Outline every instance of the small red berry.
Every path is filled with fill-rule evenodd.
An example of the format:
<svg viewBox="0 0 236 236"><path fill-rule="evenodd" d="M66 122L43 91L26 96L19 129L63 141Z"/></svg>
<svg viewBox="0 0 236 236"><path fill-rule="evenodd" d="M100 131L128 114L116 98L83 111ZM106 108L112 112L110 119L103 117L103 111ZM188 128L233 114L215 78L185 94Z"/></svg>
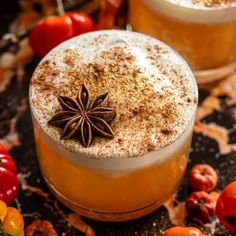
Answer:
<svg viewBox="0 0 236 236"><path fill-rule="evenodd" d="M17 179L17 178L11 171L6 169L2 167L0 167L0 182L5 184L1 184L0 187L0 200L4 201L7 205L10 205L15 198L17 197L19 190L19 185Z"/></svg>
<svg viewBox="0 0 236 236"><path fill-rule="evenodd" d="M192 218L198 219L204 222L209 221L210 217L213 215L215 207L215 201L213 197L209 194L207 192L201 191L197 191L199 192L194 192L187 198L186 203L186 207L189 214Z"/></svg>
<svg viewBox="0 0 236 236"><path fill-rule="evenodd" d="M236 181L233 182L226 186L222 193L220 195L217 201L216 208L216 214L218 217L220 221L229 231L234 232L236 233Z"/></svg>
<svg viewBox="0 0 236 236"><path fill-rule="evenodd" d="M34 51L38 56L42 57L47 54L50 50L59 44L68 39L80 34L92 31L95 29L95 24L90 16L89 16L84 13L77 13L69 12L65 14L58 16L50 16L46 17L37 23L32 30L29 35L29 43Z"/></svg>
<svg viewBox="0 0 236 236"><path fill-rule="evenodd" d="M194 191L206 191L208 192L214 189L217 183L218 179L218 177L214 169L210 166L206 164L196 164L191 170L189 174L189 179L188 177L189 184Z"/></svg>
<svg viewBox="0 0 236 236"><path fill-rule="evenodd" d="M0 151L0 200L4 201L7 205L11 204L14 199L16 198L19 191L19 186L16 175L17 171L16 164L13 158L2 148Z"/></svg>
<svg viewBox="0 0 236 236"><path fill-rule="evenodd" d="M3 146L4 145L0 143L0 154L8 154L8 153L7 149Z"/></svg>

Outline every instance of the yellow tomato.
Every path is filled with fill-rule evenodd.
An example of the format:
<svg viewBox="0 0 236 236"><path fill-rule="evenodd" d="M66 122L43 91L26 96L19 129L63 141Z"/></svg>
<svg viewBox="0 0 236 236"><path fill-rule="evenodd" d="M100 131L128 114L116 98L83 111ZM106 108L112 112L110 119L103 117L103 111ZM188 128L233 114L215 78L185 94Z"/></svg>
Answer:
<svg viewBox="0 0 236 236"><path fill-rule="evenodd" d="M22 216L18 210L12 207L7 207L5 203L2 201L0 201L0 219L2 227L2 230L0 227L0 233L6 233L12 236L24 236L24 221Z"/></svg>

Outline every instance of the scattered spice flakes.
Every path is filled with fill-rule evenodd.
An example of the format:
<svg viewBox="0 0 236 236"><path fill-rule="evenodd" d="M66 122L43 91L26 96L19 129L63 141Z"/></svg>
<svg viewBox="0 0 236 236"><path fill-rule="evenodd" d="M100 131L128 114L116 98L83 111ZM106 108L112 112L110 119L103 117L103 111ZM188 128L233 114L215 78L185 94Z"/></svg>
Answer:
<svg viewBox="0 0 236 236"><path fill-rule="evenodd" d="M166 129L162 129L160 132L165 135L170 135L172 132L172 130Z"/></svg>
<svg viewBox="0 0 236 236"><path fill-rule="evenodd" d="M115 75L116 77L119 76L129 75L134 73L134 69L131 65L134 61L135 59L133 55L127 50L127 46L120 46L118 45L111 48L107 51L102 52L98 59L98 60L102 60L105 66L104 70L106 75L116 74ZM97 60L97 64L99 64L98 62Z"/></svg>
<svg viewBox="0 0 236 236"><path fill-rule="evenodd" d="M76 61L78 61L81 57L81 56L78 51L77 51L73 49L66 49L65 51L64 49L63 61L66 65L72 67L76 66Z"/></svg>
<svg viewBox="0 0 236 236"><path fill-rule="evenodd" d="M39 81L41 81L46 82L51 81L57 77L59 75L60 71L56 65L56 62L53 60L47 60L39 64L39 65L37 69L37 80L36 82L34 79L32 82L33 83L37 83L37 81Z"/></svg>
<svg viewBox="0 0 236 236"><path fill-rule="evenodd" d="M193 4L200 6L209 7L224 6L226 6L236 2L235 0L192 0Z"/></svg>
<svg viewBox="0 0 236 236"><path fill-rule="evenodd" d="M168 53L168 50L167 50L163 47L157 44L153 45L155 44L151 44L147 42L145 46L150 58L153 57L153 60L155 56L156 59L162 54Z"/></svg>
<svg viewBox="0 0 236 236"><path fill-rule="evenodd" d="M104 75L105 70L105 66L102 64L98 62L100 61L96 61L93 63L89 63L86 65L88 70L87 70L90 75L93 75L94 79L98 81L99 80L101 80Z"/></svg>
<svg viewBox="0 0 236 236"><path fill-rule="evenodd" d="M193 99L187 104L186 97L188 94L188 86L185 82L181 83L180 80L186 81L186 75L184 71L178 68L174 70L166 68L166 64L162 62L161 54L169 53L163 46L154 44L147 53L147 57L150 63L154 60L153 68L158 71L165 77L168 77L173 87L178 89L179 99L175 99L176 95L176 91L171 88L171 86L161 85L160 91L154 87L162 79L156 74L149 74L149 70L139 64L133 48L122 42L115 43L108 41L109 48L103 51L99 50L87 59L86 55L81 54L81 60L75 67L71 62L74 57L70 50L62 51L64 63L72 64L59 72L59 77L52 79L54 77L45 78L46 86L52 82L59 94L65 95L71 97L76 97L77 93L76 91L81 84L85 84L89 89L92 94L100 94L105 92L109 92L109 106L114 108L118 114L115 120L112 124L112 128L117 138L104 143L98 138L90 148L94 147L93 153L101 145L104 147L100 152L107 152L100 156L108 156L108 151L111 152L111 144L115 144L116 152L120 155L135 156L146 153L155 143L157 149L162 145L166 146L168 142L172 142L179 131L179 127L183 126L186 121L181 112L177 107L190 107L194 103ZM55 100L56 93L50 88L48 92L41 89L43 96L46 97L47 102L44 106L45 101L39 101L38 107L43 106L42 116L47 117L47 114L53 115L51 111L59 111L58 102L54 103L50 100ZM33 77L40 88L39 80L42 82L44 76L50 73L54 58L52 58L42 65L45 69L39 67L40 73L35 73ZM71 140L66 140L65 145L74 150L79 150L79 146L75 147L73 141L73 149ZM97 47L98 42L88 40L88 45L94 45ZM117 141L123 138L124 135L129 136L122 143ZM96 39L102 43L108 36ZM56 131L51 126L49 132ZM129 150L130 154L125 152L124 147ZM142 140L148 141L146 145L143 144ZM134 39L134 46L138 46L136 41ZM150 123L155 124L155 127L150 126ZM140 127L146 132L140 132ZM97 155L98 149L96 152L96 158L101 158ZM168 55L164 55L164 62ZM47 104L51 105L50 111ZM181 76L181 80L175 79ZM37 93L41 90L37 87ZM44 96L46 92L50 96ZM152 60L148 56L153 56ZM105 143L109 143L108 148ZM133 148L129 148L132 144Z"/></svg>

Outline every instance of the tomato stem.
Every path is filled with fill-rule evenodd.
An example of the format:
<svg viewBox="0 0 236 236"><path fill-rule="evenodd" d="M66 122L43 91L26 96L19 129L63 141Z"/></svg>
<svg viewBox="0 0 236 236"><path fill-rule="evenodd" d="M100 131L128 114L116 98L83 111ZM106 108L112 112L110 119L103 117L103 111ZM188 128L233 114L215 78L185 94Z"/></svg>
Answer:
<svg viewBox="0 0 236 236"><path fill-rule="evenodd" d="M64 15L65 13L64 6L62 0L57 0L58 9L59 15Z"/></svg>

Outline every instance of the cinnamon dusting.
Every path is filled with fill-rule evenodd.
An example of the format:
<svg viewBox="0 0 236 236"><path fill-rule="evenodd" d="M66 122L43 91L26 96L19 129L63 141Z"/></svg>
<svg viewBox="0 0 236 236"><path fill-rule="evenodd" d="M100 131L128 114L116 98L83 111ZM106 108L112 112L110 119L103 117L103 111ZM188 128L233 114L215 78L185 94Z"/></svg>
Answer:
<svg viewBox="0 0 236 236"><path fill-rule="evenodd" d="M230 5L231 3L235 3L235 0L192 0L193 4L200 6L209 7L224 6Z"/></svg>
<svg viewBox="0 0 236 236"><path fill-rule="evenodd" d="M117 114L116 121L111 125L116 136L111 140L105 141L99 138L96 139L94 143L89 149L83 150L86 154L95 158L124 156L131 157L142 155L151 150L156 150L169 144L174 141L185 128L189 121L186 114L182 115L186 109L190 111L196 106L196 94L192 94L189 90L189 83L191 83L191 75L185 70L185 66L177 58L178 65L171 64L172 52L168 51L164 46L160 45L153 39L146 43L146 38L139 41L134 38L126 37L119 33L117 37L122 39L114 41L114 36L108 34L96 36L93 40L85 37L83 43L73 42L70 45L76 45L76 49L70 50L60 50L49 55L46 60L39 65L33 77L31 84L31 98L33 106L40 113L40 117L37 117L42 126L50 135L73 151L77 151L80 147L72 140L60 140L60 133L53 127L48 127L47 122L60 107L55 97L59 94L63 96L76 97L78 89L83 82L90 90L91 94L101 94L105 92L109 92L109 106L114 108ZM75 59L75 55L79 55L79 60ZM100 48L91 50L90 47ZM139 53L143 53L141 59ZM145 64L140 61L146 60ZM193 96L191 100L188 96ZM144 36L137 35L139 38ZM106 49L101 50L104 46ZM44 99L40 99L43 95Z"/></svg>

